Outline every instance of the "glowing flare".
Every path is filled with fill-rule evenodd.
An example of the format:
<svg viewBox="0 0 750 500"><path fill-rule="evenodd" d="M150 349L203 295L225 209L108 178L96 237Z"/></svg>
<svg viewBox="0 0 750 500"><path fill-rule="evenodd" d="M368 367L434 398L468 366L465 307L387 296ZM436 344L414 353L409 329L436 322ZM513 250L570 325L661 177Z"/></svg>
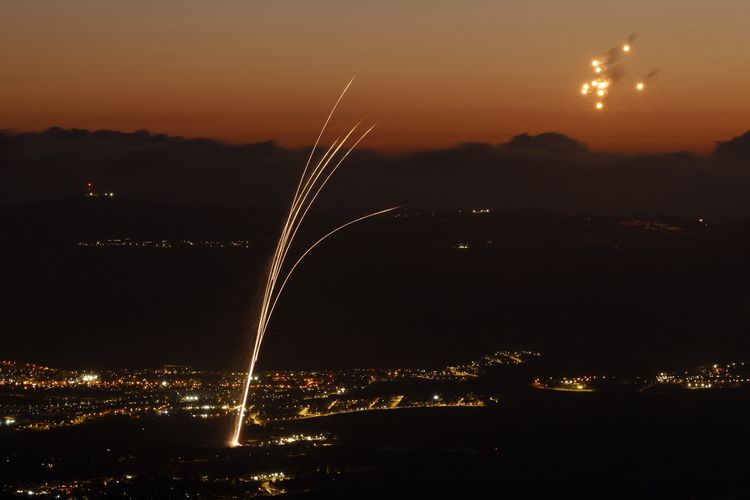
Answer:
<svg viewBox="0 0 750 500"><path fill-rule="evenodd" d="M615 88L618 81L623 74L622 70L615 67L625 56L620 53L630 53L633 49L633 44L636 38L636 34L630 34L619 47L616 46L608 50L598 57L591 60L592 71L594 79L589 82L584 82L579 93L585 96L592 94L594 95L594 105L595 109L600 110L604 109L606 96ZM658 72L652 71L645 76L638 82L634 84L636 91L641 92L645 90L646 82ZM612 76L610 79L610 70L612 70Z"/></svg>

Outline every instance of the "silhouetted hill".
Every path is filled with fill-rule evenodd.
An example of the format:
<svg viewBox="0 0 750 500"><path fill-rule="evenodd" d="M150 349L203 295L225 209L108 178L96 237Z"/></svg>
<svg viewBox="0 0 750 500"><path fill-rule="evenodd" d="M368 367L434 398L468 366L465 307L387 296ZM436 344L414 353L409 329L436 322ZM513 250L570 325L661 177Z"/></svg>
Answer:
<svg viewBox="0 0 750 500"><path fill-rule="evenodd" d="M750 171L747 167L747 135L720 145L715 156L702 157L684 153L629 155L587 151L584 145L557 132L535 135L521 134L504 144L464 144L452 148L388 155L367 151L354 152L322 194L318 205L321 210L334 213L357 213L416 200L427 200L430 206L445 209L490 205L497 209L537 209L601 213L661 213L695 217L740 219L750 217ZM66 198L83 192L86 181L93 181L95 190L112 191L123 196L186 205L254 206L278 210L285 209L310 149L287 149L270 142L247 145L228 145L216 141L155 135L145 131L132 132L69 130L55 128L39 133L7 134L0 136L0 204Z"/></svg>
<svg viewBox="0 0 750 500"><path fill-rule="evenodd" d="M552 132L532 136L524 133L513 137L509 142L504 145L507 148L514 149L543 151L564 153L567 152L585 152L589 150L585 145L562 134Z"/></svg>
<svg viewBox="0 0 750 500"><path fill-rule="evenodd" d="M130 237L149 240L171 239L220 239L224 240L241 239L269 240L275 238L282 214L258 207L193 207L119 197L109 198L104 197L90 198L81 196L67 199L4 206L0 211L0 222L6 235L30 245L49 244L57 246L74 244L85 240Z"/></svg>
<svg viewBox="0 0 750 500"><path fill-rule="evenodd" d="M714 156L720 160L742 162L746 166L750 166L750 131L749 131L742 135L725 142L719 142L714 151Z"/></svg>
<svg viewBox="0 0 750 500"><path fill-rule="evenodd" d="M750 275L750 225L651 215L611 216L529 211L497 211L482 213L432 210L417 206L391 216L376 218L337 234L310 254L288 286L272 321L261 359L262 367L435 366L461 362L498 349L527 348L543 351L545 362L582 371L640 373L750 355L747 285ZM4 295L0 320L4 357L63 366L155 366L171 363L239 369L244 365L266 267L280 225L281 213L246 207L190 207L123 199L78 199L0 207ZM314 214L291 254L298 255L308 244L347 217Z"/></svg>

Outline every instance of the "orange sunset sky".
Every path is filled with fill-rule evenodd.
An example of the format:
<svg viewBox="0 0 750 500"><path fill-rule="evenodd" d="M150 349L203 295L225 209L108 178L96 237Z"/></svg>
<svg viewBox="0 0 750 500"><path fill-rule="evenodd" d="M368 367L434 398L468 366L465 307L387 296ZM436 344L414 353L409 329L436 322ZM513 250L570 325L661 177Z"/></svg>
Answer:
<svg viewBox="0 0 750 500"><path fill-rule="evenodd" d="M365 147L391 151L447 146L466 141L503 142L516 133L558 131L588 143L592 149L636 152L684 150L708 152L717 140L728 139L750 129L750 0L655 0L645 1L523 0L467 2L432 0L362 2L342 1L81 1L4 0L0 5L0 128L19 131L38 130L51 126L132 130L143 128L175 135L211 137L231 142L252 142L273 139L286 146L310 144L335 97L354 73L358 76L332 130L363 117L380 123ZM589 78L591 57L620 43L633 31L640 35L624 67L627 73L600 113L579 92L581 82ZM660 72L644 94L636 95L629 86L653 69Z"/></svg>

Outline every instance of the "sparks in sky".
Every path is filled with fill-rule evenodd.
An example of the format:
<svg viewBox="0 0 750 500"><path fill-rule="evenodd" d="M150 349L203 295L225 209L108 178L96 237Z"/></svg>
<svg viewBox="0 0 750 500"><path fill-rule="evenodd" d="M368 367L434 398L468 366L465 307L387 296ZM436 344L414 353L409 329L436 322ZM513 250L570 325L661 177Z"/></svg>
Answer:
<svg viewBox="0 0 750 500"><path fill-rule="evenodd" d="M591 67L593 71L595 79L590 84L587 82L582 85L581 92L582 96L594 95L596 99L594 106L598 111L604 109L604 99L608 96L612 89L611 89L621 78L624 72L619 66L615 70L615 65L619 62L623 54L630 55L636 38L636 34L631 34L627 38L625 43L617 48L610 49L600 56L595 58L591 62ZM645 81L657 74L654 70L635 85L635 89L639 92L645 91ZM591 91L592 86L596 91Z"/></svg>

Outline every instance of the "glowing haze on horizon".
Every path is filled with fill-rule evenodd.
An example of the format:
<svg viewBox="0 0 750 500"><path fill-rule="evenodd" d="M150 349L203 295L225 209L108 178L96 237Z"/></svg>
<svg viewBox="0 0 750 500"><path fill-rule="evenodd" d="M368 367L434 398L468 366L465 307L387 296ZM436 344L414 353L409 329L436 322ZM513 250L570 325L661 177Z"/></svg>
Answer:
<svg viewBox="0 0 750 500"><path fill-rule="evenodd" d="M164 0L116 2L8 0L0 4L0 82L0 129L37 130L52 126L133 130L142 128L175 135L212 137L232 142L254 142L273 139L286 146L310 145L320 117L341 85L355 72L359 75L346 109L332 125L331 131L364 115L380 123L378 132L367 141L370 148L393 151L446 146L466 141L501 142L520 132L560 131L601 150L638 151L675 150L709 151L717 140L732 138L750 128L750 3L746 0L665 0L653 1L513 0L505 2L387 1L366 4L342 1L290 2ZM639 54L632 78L656 68L660 74L645 93L608 101L606 114L581 105L579 88L587 69L580 64L634 32L640 34L633 48Z"/></svg>

